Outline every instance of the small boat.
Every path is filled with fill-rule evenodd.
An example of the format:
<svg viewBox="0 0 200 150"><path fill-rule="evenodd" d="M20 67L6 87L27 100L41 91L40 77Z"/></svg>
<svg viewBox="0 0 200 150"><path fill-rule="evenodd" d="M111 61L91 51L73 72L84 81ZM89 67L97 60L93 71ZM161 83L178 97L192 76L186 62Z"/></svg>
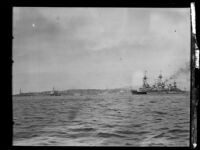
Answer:
<svg viewBox="0 0 200 150"><path fill-rule="evenodd" d="M131 93L134 94L147 94L147 92L143 91L131 90Z"/></svg>
<svg viewBox="0 0 200 150"><path fill-rule="evenodd" d="M50 96L60 96L60 94L59 94L57 90L56 92L53 86L53 89L50 94Z"/></svg>

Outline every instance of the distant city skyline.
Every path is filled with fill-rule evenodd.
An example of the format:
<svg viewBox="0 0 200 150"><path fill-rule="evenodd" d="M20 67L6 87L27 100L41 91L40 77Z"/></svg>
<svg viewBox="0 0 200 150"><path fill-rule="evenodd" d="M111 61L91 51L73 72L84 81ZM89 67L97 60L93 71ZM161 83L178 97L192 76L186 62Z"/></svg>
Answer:
<svg viewBox="0 0 200 150"><path fill-rule="evenodd" d="M190 61L190 8L67 8L17 7L13 7L13 58L14 62L13 67L13 94L19 93L20 88L25 92L29 92L50 91L54 86L57 90L78 89L94 89L117 88L130 86L137 89L142 83L142 79L145 70L148 70L149 83L154 83L154 79L156 79L161 71L164 79L168 78L177 72L181 68L186 68ZM190 74L188 70L178 75L177 79L178 87L190 89Z"/></svg>

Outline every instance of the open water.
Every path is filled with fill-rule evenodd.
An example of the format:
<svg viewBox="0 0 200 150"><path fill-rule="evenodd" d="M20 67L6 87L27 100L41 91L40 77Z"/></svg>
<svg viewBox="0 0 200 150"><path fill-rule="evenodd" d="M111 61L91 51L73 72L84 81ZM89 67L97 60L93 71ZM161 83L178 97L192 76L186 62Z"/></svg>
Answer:
<svg viewBox="0 0 200 150"><path fill-rule="evenodd" d="M13 145L46 146L189 146L190 103L190 99L189 94L176 94L144 95L133 95L125 93L119 93L117 94L111 94L76 96L23 96L17 97L13 96L13 119L14 123L13 128Z"/></svg>

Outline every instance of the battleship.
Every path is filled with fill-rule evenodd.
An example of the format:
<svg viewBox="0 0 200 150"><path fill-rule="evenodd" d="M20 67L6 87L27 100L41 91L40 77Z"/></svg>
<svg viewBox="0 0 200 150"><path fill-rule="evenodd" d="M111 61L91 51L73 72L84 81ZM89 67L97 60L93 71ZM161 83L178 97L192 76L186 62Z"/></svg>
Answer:
<svg viewBox="0 0 200 150"><path fill-rule="evenodd" d="M177 87L177 84L175 80L174 79L173 83L169 83L168 85L167 81L168 82L167 78L164 82L162 78L163 78L163 77L161 73L159 74L157 82L151 86L147 81L148 77L147 79L147 72L146 70L143 78L143 83L142 87L141 87L137 90L131 90L132 94L139 94L156 93L165 93L170 94L185 93L185 91L183 91Z"/></svg>

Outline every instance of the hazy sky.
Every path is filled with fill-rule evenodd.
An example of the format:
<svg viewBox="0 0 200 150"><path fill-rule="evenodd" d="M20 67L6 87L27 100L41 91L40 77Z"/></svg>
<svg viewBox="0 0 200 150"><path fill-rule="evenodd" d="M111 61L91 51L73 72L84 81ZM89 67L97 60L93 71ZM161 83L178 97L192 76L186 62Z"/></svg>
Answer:
<svg viewBox="0 0 200 150"><path fill-rule="evenodd" d="M112 88L128 86L137 87L141 84L144 71L147 70L150 78L150 82L154 82L161 70L164 77L168 77L189 62L190 52L190 8L93 8L47 8L15 7L13 10L13 58L14 62L13 67L13 92L18 94L20 87L24 92L35 91L51 90L54 85L59 90L75 88ZM185 77L181 76L178 84L188 88L189 76Z"/></svg>

